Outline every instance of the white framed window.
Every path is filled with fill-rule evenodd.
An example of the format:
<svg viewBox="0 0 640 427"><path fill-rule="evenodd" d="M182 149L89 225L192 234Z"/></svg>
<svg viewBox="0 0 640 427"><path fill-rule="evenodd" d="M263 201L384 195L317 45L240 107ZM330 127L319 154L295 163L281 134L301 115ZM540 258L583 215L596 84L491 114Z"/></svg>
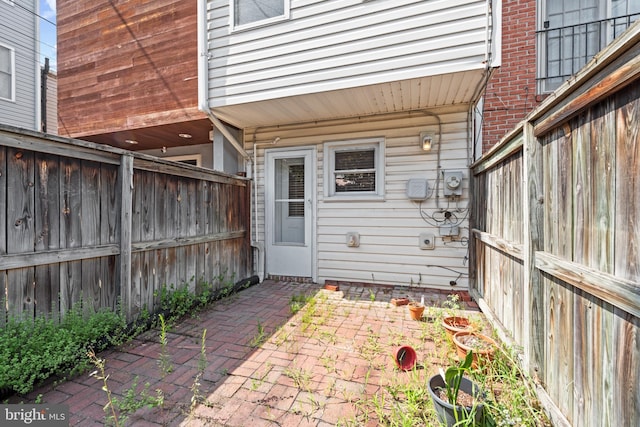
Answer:
<svg viewBox="0 0 640 427"><path fill-rule="evenodd" d="M548 93L559 87L565 80L578 71L596 54L640 17L640 0L538 0L538 57L537 72L539 93Z"/></svg>
<svg viewBox="0 0 640 427"><path fill-rule="evenodd" d="M240 29L269 24L275 22L284 20L289 18L290 4L290 0L230 0L231 17L232 29Z"/></svg>
<svg viewBox="0 0 640 427"><path fill-rule="evenodd" d="M372 138L359 140L329 142L324 145L325 171L324 187L325 193L325 200L382 200L384 196L384 138Z"/></svg>
<svg viewBox="0 0 640 427"><path fill-rule="evenodd" d="M14 49L0 43L0 99L15 101L15 54Z"/></svg>
<svg viewBox="0 0 640 427"><path fill-rule="evenodd" d="M201 167L202 159L202 154L191 154L193 155L170 156L164 157L165 160L169 160L188 164L196 166Z"/></svg>

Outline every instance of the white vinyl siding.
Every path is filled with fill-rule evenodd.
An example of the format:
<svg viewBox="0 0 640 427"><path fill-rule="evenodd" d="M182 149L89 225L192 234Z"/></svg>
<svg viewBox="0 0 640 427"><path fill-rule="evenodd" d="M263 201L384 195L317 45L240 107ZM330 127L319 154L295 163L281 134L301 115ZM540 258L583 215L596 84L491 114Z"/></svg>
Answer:
<svg viewBox="0 0 640 427"><path fill-rule="evenodd" d="M289 20L244 31L231 31L229 0L210 0L208 6L210 104L214 107L364 86L442 74L484 69L487 44L487 2L477 0L446 0L424 1L409 0L345 1L292 1Z"/></svg>
<svg viewBox="0 0 640 427"><path fill-rule="evenodd" d="M39 130L39 99L40 85L39 72L37 16L34 12L38 10L36 0L21 0L18 5L9 4L0 1L0 44L13 50L14 65L12 70L14 74L13 87L14 94L12 99L0 98L0 123L33 130Z"/></svg>
<svg viewBox="0 0 640 427"><path fill-rule="evenodd" d="M433 189L437 173L437 156L436 147L430 152L422 151L419 141L419 133L425 131L435 132L438 127L435 118L421 114L414 114L406 117L382 117L378 120L356 120L351 124L332 123L289 130L285 127L258 132L256 141L270 141L281 136L276 148L315 146L318 156L317 175L316 238L317 279L319 283L329 280L434 287L451 289L450 282L456 280L457 288L464 289L468 285L464 258L467 252L466 241L445 243L437 236L435 250L420 250L418 234L426 232L438 235L438 228L424 221L419 210L419 203L409 200L406 195L406 182L412 178L426 178ZM325 145L334 141L356 141L368 139L384 139L384 200L367 200L356 202L349 200L337 201L325 196L325 168L327 164ZM442 148L440 153L442 170L463 170L463 196L455 203L449 204L448 209L461 209L455 214L464 219L460 227L462 236L468 237L467 219L469 178L467 152L467 106L447 107L438 111L442 124ZM264 240L264 153L271 145L257 145L258 217L259 242ZM443 209L448 206L442 195L442 182L440 182L440 200L430 197L422 203L422 211L433 214L438 202ZM352 249L345 244L348 231L360 233L360 246ZM253 129L245 130L246 148L251 151L253 139ZM461 275L434 265L450 268L466 274Z"/></svg>

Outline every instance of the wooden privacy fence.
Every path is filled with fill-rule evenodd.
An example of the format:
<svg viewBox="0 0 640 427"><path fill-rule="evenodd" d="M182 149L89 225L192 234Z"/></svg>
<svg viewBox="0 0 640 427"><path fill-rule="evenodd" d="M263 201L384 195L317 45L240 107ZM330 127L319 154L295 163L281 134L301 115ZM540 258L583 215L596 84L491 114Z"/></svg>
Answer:
<svg viewBox="0 0 640 427"><path fill-rule="evenodd" d="M61 315L82 300L83 306L116 308L119 303L130 321L135 319L143 309L152 312L159 307L161 287L188 285L195 293L204 282L219 288L226 281L243 279L251 275L252 261L249 232L250 187L248 180L109 147L54 137L44 138L41 134L7 127L0 127L0 204L2 211L0 226L0 295L4 296L0 314L0 324L10 316Z"/></svg>
<svg viewBox="0 0 640 427"><path fill-rule="evenodd" d="M540 394L557 425L594 426L640 426L640 33L637 25L600 54L574 79L552 95L498 146L472 167L474 202L472 252L472 291L481 298L481 306L522 351L524 367L541 385Z"/></svg>

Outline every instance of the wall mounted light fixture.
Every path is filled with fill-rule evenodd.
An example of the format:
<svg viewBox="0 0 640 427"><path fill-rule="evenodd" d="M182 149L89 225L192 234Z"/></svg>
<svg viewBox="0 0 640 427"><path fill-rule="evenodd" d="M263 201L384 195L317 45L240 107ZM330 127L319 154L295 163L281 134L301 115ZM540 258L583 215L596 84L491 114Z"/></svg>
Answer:
<svg viewBox="0 0 640 427"><path fill-rule="evenodd" d="M429 151L431 150L434 139L434 137L433 133L427 132L421 132L420 135L420 145L423 151Z"/></svg>

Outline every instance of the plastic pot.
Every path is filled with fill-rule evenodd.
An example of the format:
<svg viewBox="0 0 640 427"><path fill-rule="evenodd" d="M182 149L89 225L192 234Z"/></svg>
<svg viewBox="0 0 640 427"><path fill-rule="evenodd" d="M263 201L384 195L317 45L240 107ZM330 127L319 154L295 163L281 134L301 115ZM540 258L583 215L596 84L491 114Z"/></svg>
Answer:
<svg viewBox="0 0 640 427"><path fill-rule="evenodd" d="M440 398L438 391L445 388L445 383L443 378L439 375L434 375L429 381L428 386L439 421L446 426L451 427L462 420L473 418L475 425L482 425L484 418L484 405L482 402L486 396L479 386L474 383L466 377L462 378L459 390L472 395L477 402L473 407L464 407L460 405L454 405ZM456 412L457 414L457 422L456 419Z"/></svg>
<svg viewBox="0 0 640 427"><path fill-rule="evenodd" d="M397 348L394 352L394 360L399 369L405 371L413 369L416 365L417 357L415 350L411 347L407 345L404 345Z"/></svg>

